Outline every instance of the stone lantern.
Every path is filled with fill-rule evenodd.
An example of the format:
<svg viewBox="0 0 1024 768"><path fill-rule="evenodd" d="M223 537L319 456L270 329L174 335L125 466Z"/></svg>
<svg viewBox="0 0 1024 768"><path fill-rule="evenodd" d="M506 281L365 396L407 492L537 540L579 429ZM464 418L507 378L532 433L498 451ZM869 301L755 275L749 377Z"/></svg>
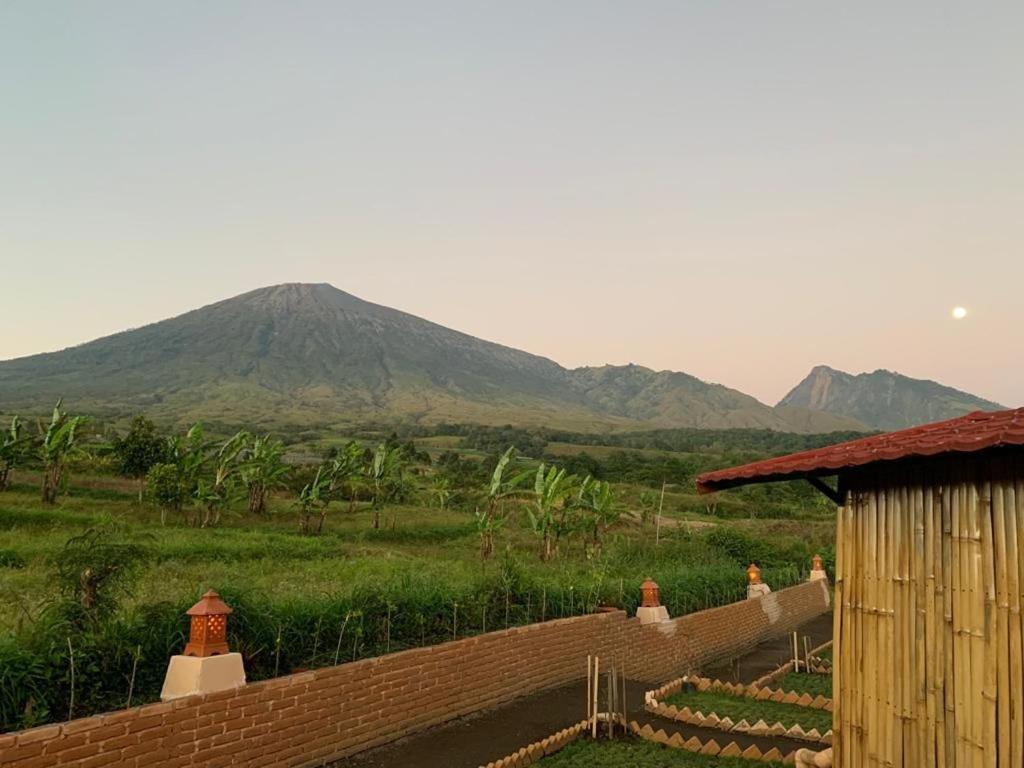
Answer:
<svg viewBox="0 0 1024 768"><path fill-rule="evenodd" d="M642 625L664 622L669 620L669 615L666 608L660 604L660 590L658 584L648 577L641 586L642 598L641 605L637 611L637 615Z"/></svg>
<svg viewBox="0 0 1024 768"><path fill-rule="evenodd" d="M815 554L812 559L812 569L809 575L809 581L823 580L827 578L827 575L823 565L823 560L820 554Z"/></svg>
<svg viewBox="0 0 1024 768"><path fill-rule="evenodd" d="M160 698L166 701L186 696L210 693L239 687L247 683L241 653L230 653L227 641L227 618L233 610L222 601L217 593L211 590L205 593L199 601L185 613L190 617L190 637L183 654L171 657Z"/></svg>
<svg viewBox="0 0 1024 768"><path fill-rule="evenodd" d="M221 600L217 592L210 590L203 595L200 601L186 612L191 618L190 639L184 650L184 656L204 657L228 654L227 631L227 617L234 611Z"/></svg>
<svg viewBox="0 0 1024 768"><path fill-rule="evenodd" d="M748 599L758 598L771 592L770 587L761 581L761 570L756 564L751 563L747 570L748 585L747 590L747 595Z"/></svg>

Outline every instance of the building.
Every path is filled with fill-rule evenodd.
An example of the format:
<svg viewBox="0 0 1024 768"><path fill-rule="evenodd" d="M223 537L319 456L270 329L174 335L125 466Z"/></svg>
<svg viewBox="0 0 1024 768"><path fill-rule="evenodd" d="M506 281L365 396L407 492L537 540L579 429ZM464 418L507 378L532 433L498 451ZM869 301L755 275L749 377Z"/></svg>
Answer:
<svg viewBox="0 0 1024 768"><path fill-rule="evenodd" d="M891 765L897 768L1019 768L1024 765L1024 664L1022 615L1024 578L1024 409L990 413L977 412L960 418L700 475L697 488L705 493L746 484L795 479L808 480L840 505L837 515L834 657L834 762L842 768Z"/></svg>

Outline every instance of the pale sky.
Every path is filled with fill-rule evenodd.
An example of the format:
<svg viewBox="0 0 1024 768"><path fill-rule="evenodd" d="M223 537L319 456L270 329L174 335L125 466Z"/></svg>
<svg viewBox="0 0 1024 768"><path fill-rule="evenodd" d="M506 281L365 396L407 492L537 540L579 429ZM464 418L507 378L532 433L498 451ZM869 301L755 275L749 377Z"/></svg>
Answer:
<svg viewBox="0 0 1024 768"><path fill-rule="evenodd" d="M855 372L883 367L937 380L1016 407L1024 403L1024 3L700 1L300 2L6 0L0 3L0 298L4 319L0 359L52 350L157 320L260 286L291 281L322 282L481 337L542 354L568 366L633 362L725 383L773 403L819 362ZM970 310L962 321L950 317L957 304Z"/></svg>

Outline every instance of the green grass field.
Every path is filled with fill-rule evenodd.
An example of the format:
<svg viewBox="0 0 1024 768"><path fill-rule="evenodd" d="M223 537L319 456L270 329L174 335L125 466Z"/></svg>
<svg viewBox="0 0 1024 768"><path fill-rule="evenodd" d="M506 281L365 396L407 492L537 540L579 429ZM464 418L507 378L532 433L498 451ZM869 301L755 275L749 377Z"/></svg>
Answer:
<svg viewBox="0 0 1024 768"><path fill-rule="evenodd" d="M135 703L156 697L168 657L183 646L187 624L183 612L207 589L217 589L235 609L231 622L231 643L244 654L250 679L261 679L297 669L333 664L516 625L589 612L603 604L635 610L641 581L650 575L661 584L663 601L676 616L743 598L746 562L770 556L764 576L776 589L801 581L812 552L799 524L782 533L786 521L763 521L775 530L770 550L756 531L761 521L721 521L700 531L664 526L656 546L653 526L626 519L605 533L599 554L587 549L582 534L562 543L554 561L542 562L524 510L516 508L498 535L495 557L481 561L473 511L412 504L385 508L381 530L371 529L372 512L366 503L332 505L322 536L299 535L294 497L283 492L271 499L269 516L252 517L238 504L216 528L197 529L174 517L162 526L157 508L138 501L135 482L110 476L72 476L70 490L52 507L41 505L32 475L17 474L14 486L0 497L0 729L66 718L70 692L70 658L76 663L75 715L124 706L130 689ZM113 614L96 625L67 624L53 562L69 539L91 529L103 530L104 539L136 543L146 553ZM627 510L640 491L632 486L617 488ZM687 514L673 509L665 519L687 519Z"/></svg>
<svg viewBox="0 0 1024 768"><path fill-rule="evenodd" d="M679 749L673 749L637 739L627 739L609 742L595 742L588 739L582 739L569 745L561 751L543 759L539 764L545 768L742 768L753 765L749 760L727 757L723 758L706 756ZM769 762L760 762L755 764L772 768L780 768L783 763Z"/></svg>
<svg viewBox="0 0 1024 768"><path fill-rule="evenodd" d="M805 731L815 727L822 734L832 727L832 713L805 707L768 701L759 701L748 697L734 696L726 693L708 692L681 692L667 697L666 703L682 708L689 707L691 711L699 711L706 715L714 713L721 717L727 717L736 722L746 719L748 723L753 724L762 719L771 726L778 721L787 728L799 724Z"/></svg>
<svg viewBox="0 0 1024 768"><path fill-rule="evenodd" d="M813 696L821 695L827 698L832 698L832 676L825 674L789 673L779 682L778 687L786 691L794 691L800 693L807 693Z"/></svg>

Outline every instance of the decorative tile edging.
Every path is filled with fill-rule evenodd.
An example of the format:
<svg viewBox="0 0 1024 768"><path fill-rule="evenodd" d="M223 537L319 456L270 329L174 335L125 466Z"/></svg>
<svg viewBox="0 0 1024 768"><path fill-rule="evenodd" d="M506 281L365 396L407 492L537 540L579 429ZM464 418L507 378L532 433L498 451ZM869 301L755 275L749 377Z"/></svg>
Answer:
<svg viewBox="0 0 1024 768"><path fill-rule="evenodd" d="M789 661L772 672L756 680L752 685L760 688L769 687L773 684L795 670L793 661ZM810 654L812 658L811 672L821 674L831 674L831 663L827 668L822 664L816 666L814 662L818 654L831 647L834 641L831 640L813 649ZM827 660L818 659L819 663Z"/></svg>
<svg viewBox="0 0 1024 768"><path fill-rule="evenodd" d="M776 746L764 753L753 744L743 750L733 741L722 747L713 739L703 742L695 736L685 740L678 732L669 737L663 729L655 731L649 724L641 727L636 721L632 721L629 726L632 733L642 739L671 748L680 749L711 756L732 757L763 762L780 762L787 765L794 765L796 750L784 755Z"/></svg>
<svg viewBox="0 0 1024 768"><path fill-rule="evenodd" d="M515 752L498 760L490 762L479 768L524 768L533 764L547 756L556 753L578 739L588 730L589 725L588 721L584 720L574 725L557 732L548 737L521 748Z"/></svg>
<svg viewBox="0 0 1024 768"><path fill-rule="evenodd" d="M645 694L645 710L661 717L694 726L715 729L730 733L740 733L763 737L777 736L831 746L833 734L831 729L822 734L815 728L805 730L798 723L787 729L780 721L770 725L762 719L751 725L746 719L736 722L727 717L720 717L714 712L707 714L686 707L680 708L661 701L664 697L680 692L686 683L692 683L698 692L712 691L756 700L788 704L819 710L832 711L833 701L822 696L813 697L808 693L787 692L780 689L762 688L733 684L701 677L682 677Z"/></svg>

